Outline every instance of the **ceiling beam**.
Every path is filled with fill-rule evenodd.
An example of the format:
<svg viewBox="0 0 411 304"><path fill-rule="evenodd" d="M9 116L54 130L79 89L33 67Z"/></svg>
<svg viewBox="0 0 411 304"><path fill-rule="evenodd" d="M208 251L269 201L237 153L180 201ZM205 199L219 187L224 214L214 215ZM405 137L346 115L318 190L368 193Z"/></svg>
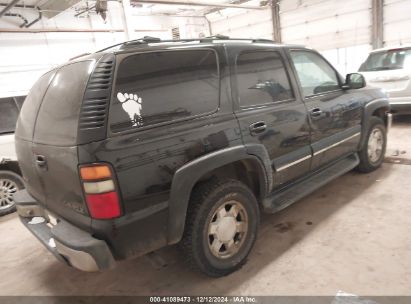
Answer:
<svg viewBox="0 0 411 304"><path fill-rule="evenodd" d="M0 10L0 17L4 16L7 12L17 4L18 1L19 3L19 0L15 0L11 1L1 12Z"/></svg>
<svg viewBox="0 0 411 304"><path fill-rule="evenodd" d="M213 8L205 10L203 13L204 16L209 14L223 10L225 8L214 7ZM234 4L238 5L242 5L241 4L251 1L249 0L239 0Z"/></svg>
<svg viewBox="0 0 411 304"><path fill-rule="evenodd" d="M170 0L131 0L130 2L134 4L143 3L155 4L174 5L198 6L208 7L221 8L228 8L247 9L251 9L258 10L265 9L265 7L255 6L247 6L235 4L215 4L206 2L198 1L187 1L180 0L176 1Z"/></svg>
<svg viewBox="0 0 411 304"><path fill-rule="evenodd" d="M82 1L80 0L59 0L57 1L53 0L49 0L44 3L41 4L41 8L44 15L46 17L50 19L70 8L80 2Z"/></svg>
<svg viewBox="0 0 411 304"><path fill-rule="evenodd" d="M20 29L12 28L0 28L0 33L106 33L123 32L126 30L122 29L82 29L62 28L44 28L40 29L18 28ZM134 32L165 32L168 30L158 29L153 29L142 29L134 30Z"/></svg>

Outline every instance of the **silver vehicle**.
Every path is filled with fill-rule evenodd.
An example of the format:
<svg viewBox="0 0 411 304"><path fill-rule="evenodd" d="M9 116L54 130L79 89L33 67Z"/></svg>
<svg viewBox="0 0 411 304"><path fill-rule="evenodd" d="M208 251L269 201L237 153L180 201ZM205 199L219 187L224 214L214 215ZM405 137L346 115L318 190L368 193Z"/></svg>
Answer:
<svg viewBox="0 0 411 304"><path fill-rule="evenodd" d="M14 138L14 131L18 115L25 98L24 96L15 97L0 98L0 216L13 212L15 210L15 206L13 198L13 194L18 190L24 188L24 184L22 179L16 156Z"/></svg>
<svg viewBox="0 0 411 304"><path fill-rule="evenodd" d="M360 67L359 72L363 74L368 84L385 89L389 95L391 108L392 112L407 114L411 114L411 45L394 48L390 48L378 49L371 52L366 60Z"/></svg>

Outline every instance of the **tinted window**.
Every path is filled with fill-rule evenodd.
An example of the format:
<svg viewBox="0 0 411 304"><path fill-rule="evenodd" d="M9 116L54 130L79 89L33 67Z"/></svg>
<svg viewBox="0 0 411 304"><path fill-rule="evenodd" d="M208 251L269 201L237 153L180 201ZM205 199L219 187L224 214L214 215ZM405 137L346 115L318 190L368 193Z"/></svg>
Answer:
<svg viewBox="0 0 411 304"><path fill-rule="evenodd" d="M238 56L236 66L239 101L241 106L245 107L262 104L293 99L293 94L287 74L282 60L279 53L274 51L258 51L243 53Z"/></svg>
<svg viewBox="0 0 411 304"><path fill-rule="evenodd" d="M384 51L370 54L366 61L362 64L359 71L372 71L393 70L398 69L407 68L411 67L411 49L394 49L390 50Z"/></svg>
<svg viewBox="0 0 411 304"><path fill-rule="evenodd" d="M193 51L177 51L144 53L130 56L124 59L120 64L117 75L114 96L110 110L110 122L111 130L115 132L157 124L215 111L218 107L219 93L219 80L217 60L215 52L210 50L197 50Z"/></svg>
<svg viewBox="0 0 411 304"><path fill-rule="evenodd" d="M336 90L341 88L340 87L337 74L333 68L320 56L316 53L304 51L291 51L291 57L293 62L305 97L317 94Z"/></svg>
<svg viewBox="0 0 411 304"><path fill-rule="evenodd" d="M14 132L17 119L19 111L15 102L13 98L3 98L1 99L0 100L0 134L10 133Z"/></svg>
<svg viewBox="0 0 411 304"><path fill-rule="evenodd" d="M80 109L85 89L90 73L90 69L94 62L92 61L83 61L66 65L60 68L51 82L44 96L39 112L35 127L34 140L35 142L53 145L74 145L77 141L77 135L79 120ZM25 108L27 101L24 104L23 109Z"/></svg>
<svg viewBox="0 0 411 304"><path fill-rule="evenodd" d="M39 108L46 90L54 76L56 71L54 70L45 74L41 77L36 82L31 89L21 109L16 130L16 136L23 138L23 139L32 140L34 126L37 116Z"/></svg>

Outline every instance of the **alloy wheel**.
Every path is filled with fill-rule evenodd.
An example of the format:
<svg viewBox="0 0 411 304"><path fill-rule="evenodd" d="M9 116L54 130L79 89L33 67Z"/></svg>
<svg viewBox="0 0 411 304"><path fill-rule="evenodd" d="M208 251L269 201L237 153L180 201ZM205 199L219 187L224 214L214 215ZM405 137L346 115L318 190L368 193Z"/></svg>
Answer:
<svg viewBox="0 0 411 304"><path fill-rule="evenodd" d="M230 258L238 252L243 244L248 230L248 216L245 208L239 201L227 201L215 211L208 226L208 244L211 252L216 258L223 259Z"/></svg>
<svg viewBox="0 0 411 304"><path fill-rule="evenodd" d="M18 188L17 184L13 181L9 179L0 179L0 210L8 208L14 204L13 194L18 190Z"/></svg>
<svg viewBox="0 0 411 304"><path fill-rule="evenodd" d="M374 128L371 132L368 141L368 154L369 160L373 163L377 163L380 158L382 154L384 142L384 137L382 131L378 128Z"/></svg>

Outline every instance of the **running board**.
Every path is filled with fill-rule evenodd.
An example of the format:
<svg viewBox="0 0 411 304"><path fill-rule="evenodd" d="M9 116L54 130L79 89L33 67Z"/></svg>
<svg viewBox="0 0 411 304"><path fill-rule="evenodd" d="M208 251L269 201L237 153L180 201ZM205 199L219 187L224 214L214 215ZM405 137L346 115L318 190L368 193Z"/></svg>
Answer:
<svg viewBox="0 0 411 304"><path fill-rule="evenodd" d="M275 213L285 208L311 193L338 177L354 169L359 163L359 159L357 154L353 154L336 162L322 170L316 172L286 188L272 194L263 200L264 211L268 213Z"/></svg>

